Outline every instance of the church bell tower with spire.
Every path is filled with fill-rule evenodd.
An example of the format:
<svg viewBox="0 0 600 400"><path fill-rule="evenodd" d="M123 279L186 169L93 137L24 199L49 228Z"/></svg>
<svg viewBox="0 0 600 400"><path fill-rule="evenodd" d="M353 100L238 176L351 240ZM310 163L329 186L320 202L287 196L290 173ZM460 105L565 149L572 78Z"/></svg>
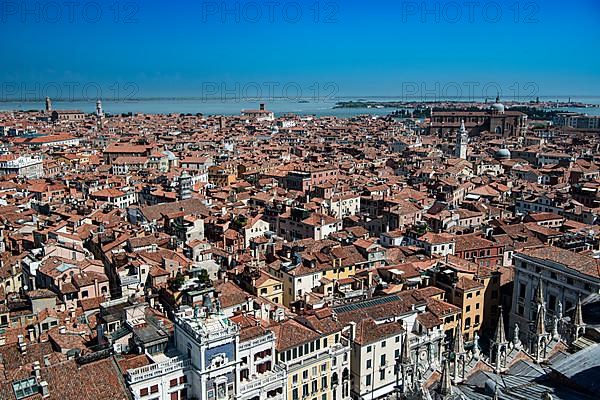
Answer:
<svg viewBox="0 0 600 400"><path fill-rule="evenodd" d="M455 157L462 159L467 159L468 134L468 133L465 127L464 120L461 120L461 125L456 137L455 153Z"/></svg>

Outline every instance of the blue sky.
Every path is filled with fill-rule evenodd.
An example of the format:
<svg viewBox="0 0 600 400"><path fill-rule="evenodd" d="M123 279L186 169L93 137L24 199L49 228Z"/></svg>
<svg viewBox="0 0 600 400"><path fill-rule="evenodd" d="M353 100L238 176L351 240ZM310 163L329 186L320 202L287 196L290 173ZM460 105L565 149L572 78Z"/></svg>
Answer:
<svg viewBox="0 0 600 400"><path fill-rule="evenodd" d="M548 96L600 96L600 54L597 47L600 34L600 0L576 0L566 3L555 0L533 1L354 1L277 0L253 1L155 1L78 0L78 6L59 1L3 1L0 9L2 97L32 98L48 94L54 97L93 97L95 91L102 91L102 98L117 94L122 98L160 96L251 96L255 94L291 95L384 96L492 96L498 91L505 97L533 95Z"/></svg>

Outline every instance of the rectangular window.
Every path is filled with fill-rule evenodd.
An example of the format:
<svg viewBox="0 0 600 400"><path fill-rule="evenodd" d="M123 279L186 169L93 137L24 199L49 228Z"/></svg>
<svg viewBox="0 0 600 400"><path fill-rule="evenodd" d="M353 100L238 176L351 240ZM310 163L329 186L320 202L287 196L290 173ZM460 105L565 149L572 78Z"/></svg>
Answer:
<svg viewBox="0 0 600 400"><path fill-rule="evenodd" d="M385 369L381 369L380 372L380 376L379 378L381 381L385 380L385 371L386 373Z"/></svg>
<svg viewBox="0 0 600 400"><path fill-rule="evenodd" d="M549 295L549 309L553 311L555 310L556 304L556 297L553 295Z"/></svg>
<svg viewBox="0 0 600 400"><path fill-rule="evenodd" d="M525 298L526 290L526 284L522 283L520 283L519 290L519 298Z"/></svg>
<svg viewBox="0 0 600 400"><path fill-rule="evenodd" d="M380 364L381 366L385 366L386 362L386 356L387 355L383 354L380 359Z"/></svg>
<svg viewBox="0 0 600 400"><path fill-rule="evenodd" d="M366 378L366 386L370 386L371 384L371 375L367 375Z"/></svg>
<svg viewBox="0 0 600 400"><path fill-rule="evenodd" d="M170 387L173 387L178 385L178 380L176 379L171 379L170 382Z"/></svg>
<svg viewBox="0 0 600 400"><path fill-rule="evenodd" d="M150 393L153 394L158 392L158 385L152 385L150 389Z"/></svg>

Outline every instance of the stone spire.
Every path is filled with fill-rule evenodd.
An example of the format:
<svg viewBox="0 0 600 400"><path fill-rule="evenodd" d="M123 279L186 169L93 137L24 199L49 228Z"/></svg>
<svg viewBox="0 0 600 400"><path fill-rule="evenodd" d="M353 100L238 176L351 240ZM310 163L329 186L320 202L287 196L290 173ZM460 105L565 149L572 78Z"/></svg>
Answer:
<svg viewBox="0 0 600 400"><path fill-rule="evenodd" d="M496 329L494 336L494 342L498 344L502 344L507 343L507 342L504 325L503 314L503 310L501 306L499 308L500 311L498 323Z"/></svg>
<svg viewBox="0 0 600 400"><path fill-rule="evenodd" d="M402 344L401 357L401 364L406 365L412 365L413 363L410 350L409 336L407 331L404 335Z"/></svg>
<svg viewBox="0 0 600 400"><path fill-rule="evenodd" d="M464 338L462 332L461 322L460 318L457 325L457 329L456 336L454 342L453 351L456 355L465 353L465 347Z"/></svg>
<svg viewBox="0 0 600 400"><path fill-rule="evenodd" d="M536 289L535 297L535 301L539 308L540 306L544 306L544 297L543 293L542 280L541 275L538 281L538 285Z"/></svg>
<svg viewBox="0 0 600 400"><path fill-rule="evenodd" d="M572 340L574 342L580 338L585 332L585 324L583 320L583 316L582 307L581 297L579 295L573 318L573 324L572 329L573 333Z"/></svg>
<svg viewBox="0 0 600 400"><path fill-rule="evenodd" d="M581 297L579 295L575 311L573 320L573 324L578 327L583 326L585 325L583 320L582 307Z"/></svg>
<svg viewBox="0 0 600 400"><path fill-rule="evenodd" d="M491 342L490 351L490 360L494 367L494 371L497 373L501 372L506 366L508 347L508 343L505 330L504 323L502 307L500 305L499 310L500 310L498 322L494 336Z"/></svg>
<svg viewBox="0 0 600 400"><path fill-rule="evenodd" d="M538 312L536 316L536 322L535 331L536 335L544 335L546 334L545 323L545 309L542 305L542 307L540 307Z"/></svg>
<svg viewBox="0 0 600 400"><path fill-rule="evenodd" d="M403 337L401 353L399 363L400 361L400 371L402 379L402 385L400 390L403 395L407 395L411 390L411 386L415 386L415 365L411 356L409 335L408 328Z"/></svg>
<svg viewBox="0 0 600 400"><path fill-rule="evenodd" d="M538 304L538 311L536 316L534 330L532 333L532 343L531 354L535 357L535 361L539 363L546 359L547 351L547 347L550 335L546 332L545 321L546 315L546 311L545 307L542 302L541 304Z"/></svg>
<svg viewBox="0 0 600 400"><path fill-rule="evenodd" d="M458 383L464 379L467 360L467 354L465 348L464 338L461 325L461 321L459 318L458 322L452 350L454 354L453 367L453 377L454 383Z"/></svg>
<svg viewBox="0 0 600 400"><path fill-rule="evenodd" d="M438 390L439 394L443 396L447 396L452 394L452 386L450 377L449 364L448 359L445 359L443 365L440 382Z"/></svg>

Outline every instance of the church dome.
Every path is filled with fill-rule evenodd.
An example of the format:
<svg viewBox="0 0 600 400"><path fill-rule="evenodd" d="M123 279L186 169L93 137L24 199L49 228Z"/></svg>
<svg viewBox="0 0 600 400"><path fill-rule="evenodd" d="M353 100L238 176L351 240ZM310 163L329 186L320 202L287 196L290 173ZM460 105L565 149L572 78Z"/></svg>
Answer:
<svg viewBox="0 0 600 400"><path fill-rule="evenodd" d="M503 149L500 149L495 153L494 158L498 160L506 160L511 158L511 154L509 150L505 148L501 148Z"/></svg>
<svg viewBox="0 0 600 400"><path fill-rule="evenodd" d="M505 106L501 103L500 102L499 95L498 95L494 104L492 104L490 108L491 110L496 112L502 114L505 112Z"/></svg>
<svg viewBox="0 0 600 400"><path fill-rule="evenodd" d="M504 113L505 111L505 106L501 103L495 103L490 106L491 110L496 111L499 113Z"/></svg>

